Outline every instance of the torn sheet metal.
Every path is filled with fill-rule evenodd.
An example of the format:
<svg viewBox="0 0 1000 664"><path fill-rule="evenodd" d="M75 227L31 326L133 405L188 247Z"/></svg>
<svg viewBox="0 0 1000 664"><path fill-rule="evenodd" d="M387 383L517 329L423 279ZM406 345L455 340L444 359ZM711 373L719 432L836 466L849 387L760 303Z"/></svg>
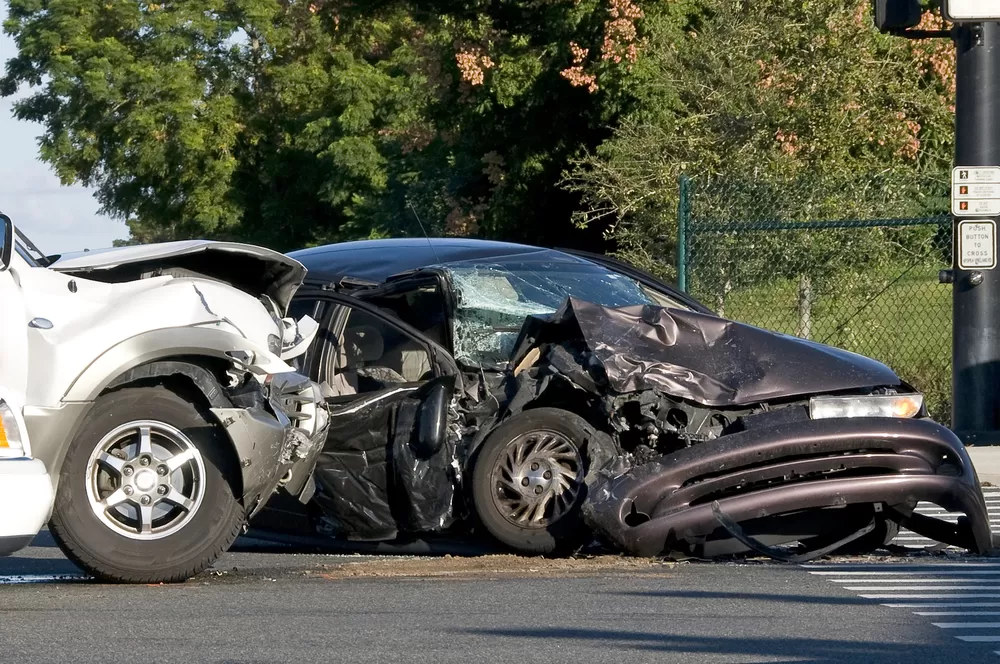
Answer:
<svg viewBox="0 0 1000 664"><path fill-rule="evenodd" d="M361 408L331 409L331 422L325 445L317 460L314 472L317 490L313 500L323 510L327 527L335 534L354 539L392 539L398 531L389 496L389 456L391 448L391 423L399 401L389 398L367 400Z"/></svg>
<svg viewBox="0 0 1000 664"><path fill-rule="evenodd" d="M418 440L423 390L391 388L373 395L362 403L331 410L331 423L325 446L317 461L314 473L317 489L314 500L324 513L324 526L331 534L349 539L368 540L392 539L400 532L419 532L445 529L453 523L455 489L458 479L453 441L449 441L429 454L421 454Z"/></svg>
<svg viewBox="0 0 1000 664"><path fill-rule="evenodd" d="M524 326L512 359L514 366L535 346L580 338L601 366L597 379L616 392L625 393L643 390L658 390L675 397L710 406L736 406L764 402L775 399L856 389L898 386L901 380L886 366L874 360L825 345L696 312L645 305L610 308L570 298L549 318L530 317Z"/></svg>

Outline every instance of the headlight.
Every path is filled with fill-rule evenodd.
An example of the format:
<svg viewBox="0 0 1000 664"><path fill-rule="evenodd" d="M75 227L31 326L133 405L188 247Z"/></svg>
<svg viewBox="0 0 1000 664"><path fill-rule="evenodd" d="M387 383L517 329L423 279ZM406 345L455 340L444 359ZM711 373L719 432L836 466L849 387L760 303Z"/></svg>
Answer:
<svg viewBox="0 0 1000 664"><path fill-rule="evenodd" d="M22 437L13 411L5 401L0 400L0 457L19 457L24 455Z"/></svg>
<svg viewBox="0 0 1000 664"><path fill-rule="evenodd" d="M885 395L830 397L812 397L809 403L810 415L812 419L874 417L909 418L916 416L921 410L923 405L923 396L918 394L907 394L903 395Z"/></svg>

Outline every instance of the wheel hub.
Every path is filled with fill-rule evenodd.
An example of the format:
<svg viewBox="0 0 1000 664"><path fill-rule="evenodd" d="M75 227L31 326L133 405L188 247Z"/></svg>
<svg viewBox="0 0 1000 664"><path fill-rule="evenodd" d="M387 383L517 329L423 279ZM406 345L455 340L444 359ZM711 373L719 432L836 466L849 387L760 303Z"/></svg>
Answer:
<svg viewBox="0 0 1000 664"><path fill-rule="evenodd" d="M507 520L522 528L545 528L564 516L574 505L582 483L583 463L576 446L563 435L552 431L539 431L520 435L507 444L491 474L494 503Z"/></svg>
<svg viewBox="0 0 1000 664"><path fill-rule="evenodd" d="M152 491L157 486L157 476L152 470L144 470L134 475L134 485L137 490L144 493Z"/></svg>
<svg viewBox="0 0 1000 664"><path fill-rule="evenodd" d="M120 534L133 539L153 540L168 536L183 528L196 513L204 497L205 487L205 467L199 451L192 441L179 430L165 423L152 421L138 421L123 425L108 433L97 445L87 465L87 490L92 510L105 525Z"/></svg>

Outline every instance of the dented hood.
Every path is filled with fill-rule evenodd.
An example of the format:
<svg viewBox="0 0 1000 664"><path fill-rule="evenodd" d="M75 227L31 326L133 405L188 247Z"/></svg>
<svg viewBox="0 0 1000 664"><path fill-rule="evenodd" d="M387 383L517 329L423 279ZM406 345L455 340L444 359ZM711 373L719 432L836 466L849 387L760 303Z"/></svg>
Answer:
<svg viewBox="0 0 1000 664"><path fill-rule="evenodd" d="M188 240L126 247L62 255L50 267L55 270L84 278L113 283L135 280L164 269L177 268L190 271L225 282L256 297L267 295L285 312L305 276L306 268L296 260L275 251L257 246L237 243L203 240Z"/></svg>
<svg viewBox="0 0 1000 664"><path fill-rule="evenodd" d="M697 312L646 305L610 308L570 298L550 318L529 317L515 350L514 367L533 345L581 338L603 370L610 388L621 393L652 389L708 406L737 406L787 398L866 388L899 385L901 381L891 369L872 359L832 347Z"/></svg>

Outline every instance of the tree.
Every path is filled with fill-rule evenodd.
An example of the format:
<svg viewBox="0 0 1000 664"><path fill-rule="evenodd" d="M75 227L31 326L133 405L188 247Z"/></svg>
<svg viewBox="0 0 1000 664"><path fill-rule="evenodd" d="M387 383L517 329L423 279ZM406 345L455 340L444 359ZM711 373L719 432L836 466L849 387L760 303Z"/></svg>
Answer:
<svg viewBox="0 0 1000 664"><path fill-rule="evenodd" d="M0 81L0 95L30 85L32 94L15 104L17 117L45 124L40 153L66 183L79 182L96 187L104 212L128 221L134 239L145 241L201 236L250 240L283 249L342 239L418 232L418 214L436 233L479 234L545 242L586 243L601 233L596 227L574 239L569 218L579 196L558 186L569 161L596 147L636 98L629 81L640 38L641 9L629 0L420 1L376 0L163 0L159 2L88 0L11 0L6 29L20 49Z"/></svg>
<svg viewBox="0 0 1000 664"><path fill-rule="evenodd" d="M698 216L719 221L743 219L800 220L917 216L940 205L953 142L947 63L937 45L913 44L874 31L866 0L811 0L807 2L703 0L689 14L683 38L677 40L676 15L648 12L645 25L648 39L638 60L635 87L643 92L633 111L625 116L613 137L573 168L566 183L586 200L577 217L578 224L606 226L626 256L668 276L673 272L678 176L683 172L701 180Z"/></svg>

